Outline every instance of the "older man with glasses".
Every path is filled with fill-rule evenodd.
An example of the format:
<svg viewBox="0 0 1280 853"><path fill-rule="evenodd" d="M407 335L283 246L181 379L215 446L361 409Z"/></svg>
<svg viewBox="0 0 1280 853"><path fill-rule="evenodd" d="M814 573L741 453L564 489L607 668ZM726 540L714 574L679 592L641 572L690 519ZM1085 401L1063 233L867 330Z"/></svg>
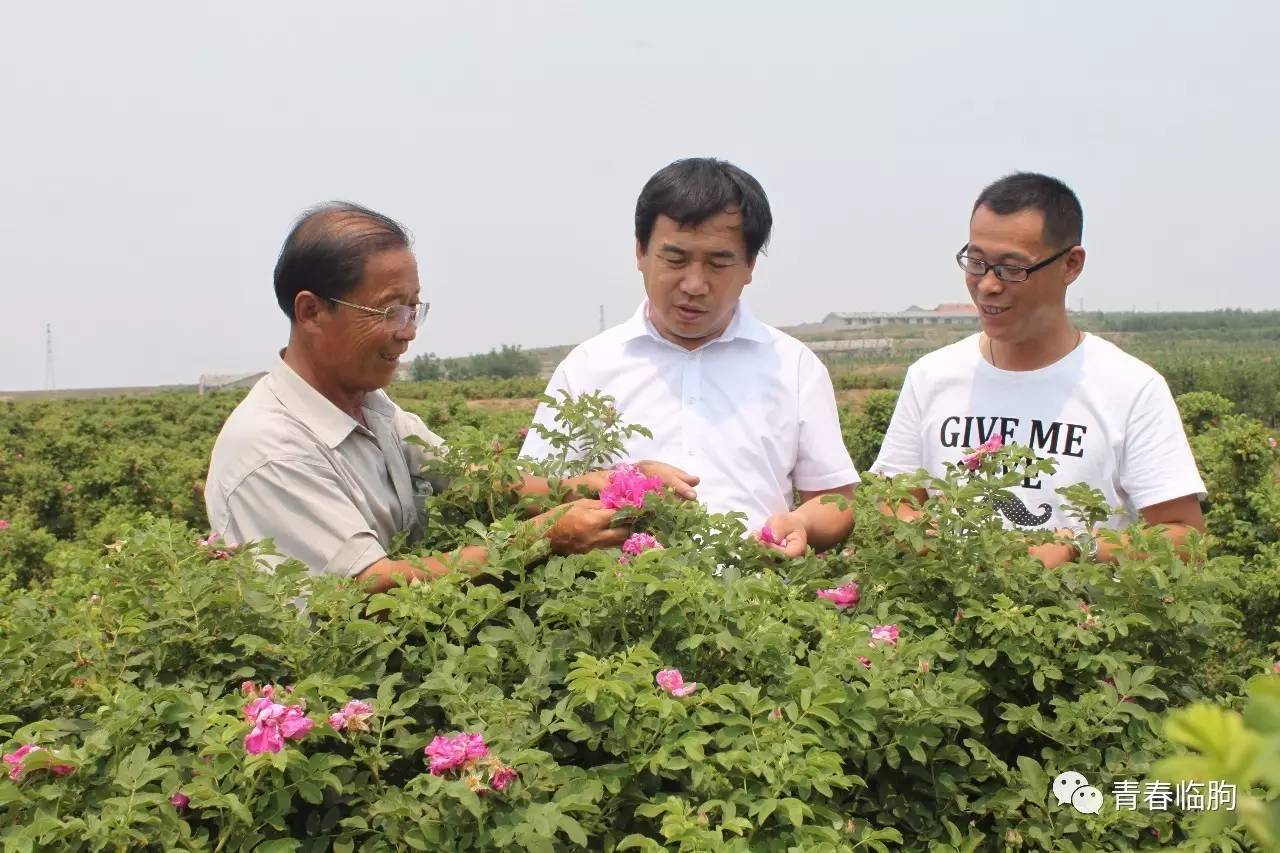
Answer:
<svg viewBox="0 0 1280 853"><path fill-rule="evenodd" d="M926 356L910 367L873 472L892 477L923 469L936 476L977 447L1016 443L1057 461L1055 473L1025 478L998 507L1009 527L1055 530L1057 541L1030 549L1050 568L1074 559L1115 560L1118 550L1067 516L1056 488L1083 482L1101 491L1115 511L1105 526L1119 529L1138 521L1159 526L1178 545L1191 529L1204 530L1200 501L1206 495L1166 381L1153 368L1072 324L1066 308L1066 292L1083 272L1082 210L1076 195L1062 182L1043 175L1019 172L994 182L979 195L971 214L968 241L956 256L972 300L979 311L981 332ZM900 517L913 517L919 512L907 505L896 508ZM915 496L921 503L927 495L920 489Z"/></svg>
<svg viewBox="0 0 1280 853"><path fill-rule="evenodd" d="M396 405L384 392L429 307L421 298L417 264L406 232L396 221L357 205L333 202L304 213L287 237L275 269L275 292L280 307L290 319L290 338L271 372L254 387L227 420L214 446L204 498L213 533L233 544L272 538L281 554L301 560L315 572L355 577L371 591L385 590L403 577L409 581L439 576L453 563L473 572L488 561L484 547L464 547L453 559L412 562L387 557L394 538L405 532L412 539L421 533L423 500L431 488L419 475L429 451L408 439L415 436L434 449L443 443L419 418ZM543 519L543 527L556 553L572 553L621 544L628 533L597 500L581 499ZM688 488L667 466L647 462L648 470L681 490ZM574 493L579 485L597 489L606 476L599 472L565 483ZM547 481L529 476L522 487L526 493L547 494Z"/></svg>

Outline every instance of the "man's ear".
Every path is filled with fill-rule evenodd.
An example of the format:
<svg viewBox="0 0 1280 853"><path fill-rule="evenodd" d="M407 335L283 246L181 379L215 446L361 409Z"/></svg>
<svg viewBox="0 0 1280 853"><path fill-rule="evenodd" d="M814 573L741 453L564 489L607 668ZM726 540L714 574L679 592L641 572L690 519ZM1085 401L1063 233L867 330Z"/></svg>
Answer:
<svg viewBox="0 0 1280 853"><path fill-rule="evenodd" d="M1068 253L1064 259L1064 283L1069 286L1082 274L1084 268L1086 257L1086 253L1082 246L1076 246Z"/></svg>
<svg viewBox="0 0 1280 853"><path fill-rule="evenodd" d="M744 286L751 283L758 254L756 256L751 258L747 264L748 270L748 274Z"/></svg>
<svg viewBox="0 0 1280 853"><path fill-rule="evenodd" d="M645 248L641 244L638 238L636 241L636 255L637 269L643 271L643 260L646 254Z"/></svg>
<svg viewBox="0 0 1280 853"><path fill-rule="evenodd" d="M295 297L293 308L294 323L301 326L309 326L317 322L322 314L326 313L327 309L326 300L312 292L303 290L299 292Z"/></svg>

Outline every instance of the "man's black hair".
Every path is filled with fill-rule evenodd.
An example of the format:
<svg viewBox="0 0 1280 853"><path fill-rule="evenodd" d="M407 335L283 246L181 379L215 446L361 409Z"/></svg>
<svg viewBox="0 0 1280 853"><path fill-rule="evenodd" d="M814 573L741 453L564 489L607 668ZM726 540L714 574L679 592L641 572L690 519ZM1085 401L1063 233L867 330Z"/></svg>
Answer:
<svg viewBox="0 0 1280 853"><path fill-rule="evenodd" d="M675 161L652 176L644 186L637 201L635 215L635 233L642 250L646 251L658 215L666 215L681 225L695 227L715 216L728 210L740 212L743 222L743 235L749 261L767 246L772 226L772 217L767 196L758 181L748 173L728 162L711 158L689 158Z"/></svg>
<svg viewBox="0 0 1280 853"><path fill-rule="evenodd" d="M347 202L329 202L306 211L296 222L285 241L275 267L274 284L278 303L292 323L294 319L294 301L298 293L305 290L325 298L342 298L356 289L362 280L367 259L381 251L410 248L411 238L403 226L388 217L359 205Z"/></svg>
<svg viewBox="0 0 1280 853"><path fill-rule="evenodd" d="M1080 244L1082 239L1083 215L1080 203L1074 192L1063 182L1055 178L1036 173L1018 172L999 179L985 188L974 203L973 212L983 205L998 215L1008 215L1030 208L1037 210L1043 215L1042 241L1049 246L1063 248Z"/></svg>

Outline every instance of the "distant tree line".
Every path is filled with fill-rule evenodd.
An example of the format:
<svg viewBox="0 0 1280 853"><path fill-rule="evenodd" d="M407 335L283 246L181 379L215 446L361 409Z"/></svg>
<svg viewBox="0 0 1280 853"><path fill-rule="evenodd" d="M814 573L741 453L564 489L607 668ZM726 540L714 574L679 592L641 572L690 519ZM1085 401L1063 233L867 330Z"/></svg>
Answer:
<svg viewBox="0 0 1280 853"><path fill-rule="evenodd" d="M461 357L439 358L433 353L418 356L411 363L411 373L413 381L448 380L468 380L482 378L511 378L539 375L541 364L537 358L523 350L520 346L503 345L498 349L492 349L488 352Z"/></svg>
<svg viewBox="0 0 1280 853"><path fill-rule="evenodd" d="M1215 311L1146 313L1130 312L1090 312L1076 316L1086 320L1086 328L1095 331L1133 332L1156 331L1209 330L1238 330L1280 326L1280 311L1250 311L1242 309L1224 309Z"/></svg>

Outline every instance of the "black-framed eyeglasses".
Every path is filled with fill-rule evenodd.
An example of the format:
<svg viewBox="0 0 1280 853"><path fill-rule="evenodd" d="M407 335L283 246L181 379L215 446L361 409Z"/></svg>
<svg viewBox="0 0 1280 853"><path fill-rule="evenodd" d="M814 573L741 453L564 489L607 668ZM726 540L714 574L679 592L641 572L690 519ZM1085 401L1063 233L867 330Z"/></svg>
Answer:
<svg viewBox="0 0 1280 853"><path fill-rule="evenodd" d="M1052 256L1029 267L1007 264L988 264L987 261L964 254L969 247L967 243L956 255L956 260L961 269L967 274L980 277L985 276L988 270L994 271L997 278L1006 282L1019 283L1027 281L1031 273L1045 267L1064 256L1074 248L1074 244L1067 247Z"/></svg>
<svg viewBox="0 0 1280 853"><path fill-rule="evenodd" d="M379 309L352 303L334 298L328 298L331 302L371 314L381 315L388 326L397 332L408 328L411 321L415 328L421 325L430 308L430 302L421 302L410 305L398 304Z"/></svg>

